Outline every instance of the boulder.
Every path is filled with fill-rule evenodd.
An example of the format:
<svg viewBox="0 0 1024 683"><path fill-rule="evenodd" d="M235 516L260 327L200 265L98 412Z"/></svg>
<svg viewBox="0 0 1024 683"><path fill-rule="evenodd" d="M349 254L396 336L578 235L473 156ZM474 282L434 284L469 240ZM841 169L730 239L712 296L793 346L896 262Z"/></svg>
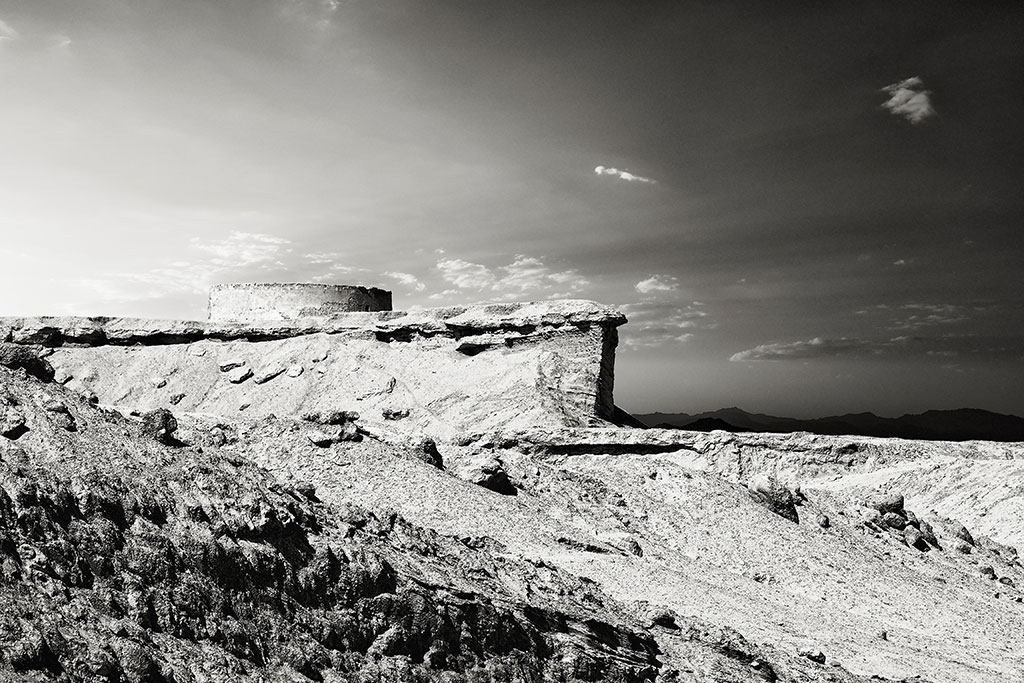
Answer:
<svg viewBox="0 0 1024 683"><path fill-rule="evenodd" d="M17 439L30 429L27 427L25 416L16 406L0 404L0 436L13 440Z"/></svg>
<svg viewBox="0 0 1024 683"><path fill-rule="evenodd" d="M9 343L0 343L0 364L12 370L22 369L29 374L45 382L49 382L53 380L55 373L53 368L43 355L45 351L42 346L34 345L25 345Z"/></svg>
<svg viewBox="0 0 1024 683"><path fill-rule="evenodd" d="M244 359L236 358L232 358L220 362L218 366L221 372L227 372L246 365L246 361Z"/></svg>
<svg viewBox="0 0 1024 683"><path fill-rule="evenodd" d="M819 650L817 650L810 648L799 648L797 654L799 656L819 664L824 664L826 660L826 655Z"/></svg>
<svg viewBox="0 0 1024 683"><path fill-rule="evenodd" d="M142 415L143 432L148 436L162 443L169 445L175 444L177 441L174 436L178 426L177 421L173 414L168 410L164 408L158 408Z"/></svg>
<svg viewBox="0 0 1024 683"><path fill-rule="evenodd" d="M795 523L799 522L796 506L796 501L792 492L784 486L773 476L759 474L751 478L747 485L748 491L753 499L771 511Z"/></svg>
<svg viewBox="0 0 1024 683"><path fill-rule="evenodd" d="M923 552L929 550L929 546L922 534L917 528L907 525L904 530L904 540L907 546L911 547Z"/></svg>
<svg viewBox="0 0 1024 683"><path fill-rule="evenodd" d="M409 451L415 459L419 460L439 469L444 469L443 464L443 459L437 448L436 443L432 438L421 438L410 444Z"/></svg>
<svg viewBox="0 0 1024 683"><path fill-rule="evenodd" d="M953 536L972 546L976 545L975 540L971 534L962 523L955 522L950 529L953 535Z"/></svg>
<svg viewBox="0 0 1024 683"><path fill-rule="evenodd" d="M504 495L517 495L517 490L510 480L500 460L487 454L481 454L458 470L457 476L464 480Z"/></svg>
<svg viewBox="0 0 1024 683"><path fill-rule="evenodd" d="M286 368L282 365L274 364L263 368L254 374L253 381L257 384L263 384L275 378L285 372Z"/></svg>
<svg viewBox="0 0 1024 683"><path fill-rule="evenodd" d="M876 496L870 501L869 505L883 515L887 513L895 513L902 516L904 508L904 496L900 493L890 493Z"/></svg>
<svg viewBox="0 0 1024 683"><path fill-rule="evenodd" d="M890 511L882 514L881 523L886 527L897 530L902 530L907 526L906 519L901 515L895 512Z"/></svg>
<svg viewBox="0 0 1024 683"><path fill-rule="evenodd" d="M253 371L247 366L242 365L232 368L226 372L226 376L229 382L233 384L241 384L253 376Z"/></svg>

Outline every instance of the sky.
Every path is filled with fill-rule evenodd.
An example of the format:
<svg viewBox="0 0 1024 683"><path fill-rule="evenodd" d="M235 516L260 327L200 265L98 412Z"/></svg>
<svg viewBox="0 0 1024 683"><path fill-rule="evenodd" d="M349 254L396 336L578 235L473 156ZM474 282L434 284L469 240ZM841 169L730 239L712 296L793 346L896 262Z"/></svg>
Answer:
<svg viewBox="0 0 1024 683"><path fill-rule="evenodd" d="M886 416L968 406L1024 416L1024 6L1017 3L816 3L434 0L0 0L0 315L107 315L204 319L208 287L225 282L325 282L390 288L398 309L493 301L581 298L615 306L626 314L616 362L616 402L629 412L698 412L727 406L804 418L868 410Z"/></svg>

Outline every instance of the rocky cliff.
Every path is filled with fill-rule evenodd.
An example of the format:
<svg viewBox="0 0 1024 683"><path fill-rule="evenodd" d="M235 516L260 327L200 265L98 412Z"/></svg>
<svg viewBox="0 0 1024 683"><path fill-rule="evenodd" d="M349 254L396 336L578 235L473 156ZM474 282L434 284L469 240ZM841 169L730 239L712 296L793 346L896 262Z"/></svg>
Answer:
<svg viewBox="0 0 1024 683"><path fill-rule="evenodd" d="M420 314L349 314L329 325L242 326L101 319L8 319L0 356L0 605L0 679L28 681L858 681L863 680L1024 681L1024 570L1019 559L1024 447L1020 444L918 442L876 438L626 429L609 426L611 350L620 316L592 303L441 309Z"/></svg>
<svg viewBox="0 0 1024 683"><path fill-rule="evenodd" d="M614 417L613 389L616 330L626 319L614 310L585 300L530 304L500 304L401 312L343 313L327 320L271 321L259 324L98 318L0 318L0 338L18 344L38 344L52 350L48 357L59 382L77 390L94 392L102 404L145 410L170 405L181 411L247 416L292 415L323 409L359 411L365 421L384 421L384 414L408 414L403 425L439 436L505 426L580 426L605 423Z"/></svg>

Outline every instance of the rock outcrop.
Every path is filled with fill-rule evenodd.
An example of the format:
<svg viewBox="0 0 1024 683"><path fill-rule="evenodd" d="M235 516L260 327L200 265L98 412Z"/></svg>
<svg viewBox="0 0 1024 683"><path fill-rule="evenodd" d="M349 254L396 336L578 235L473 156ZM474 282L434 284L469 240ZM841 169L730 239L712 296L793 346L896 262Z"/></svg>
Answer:
<svg viewBox="0 0 1024 683"><path fill-rule="evenodd" d="M444 438L468 430L535 426L579 426L606 424L616 416L613 395L616 330L626 319L614 310L588 301L560 301L530 304L500 304L432 309L411 313L389 311L339 314L331 318L253 323L165 321L101 318L0 318L0 340L10 349L47 347L47 361L70 388L94 392L102 404L142 410L165 407L174 395L177 410L232 415L244 404L249 415L292 415L329 408L359 411L368 423L394 418L394 405L408 411L406 428Z"/></svg>

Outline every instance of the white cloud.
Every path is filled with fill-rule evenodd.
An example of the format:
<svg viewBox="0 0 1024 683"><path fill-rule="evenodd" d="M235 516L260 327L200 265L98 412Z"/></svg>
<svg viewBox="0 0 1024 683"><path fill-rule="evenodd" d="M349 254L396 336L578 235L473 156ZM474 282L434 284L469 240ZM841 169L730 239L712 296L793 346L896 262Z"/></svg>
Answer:
<svg viewBox="0 0 1024 683"><path fill-rule="evenodd" d="M443 280L457 289L447 290L441 294L465 293L469 291L487 295L489 299L506 300L528 297L561 298L571 297L587 287L590 283L576 269L554 270L538 258L517 254L511 264L492 269L482 264L474 263L457 258L447 258L437 261L436 266Z"/></svg>
<svg viewBox="0 0 1024 683"><path fill-rule="evenodd" d="M902 116L914 124L919 123L936 113L931 103L931 92L924 89L923 83L919 77L914 77L886 86L881 90L890 94L890 99L881 105L893 114Z"/></svg>
<svg viewBox="0 0 1024 683"><path fill-rule="evenodd" d="M423 291L427 286L415 276L411 274L402 272L392 271L390 272L385 272L384 275L397 280L401 283L417 291Z"/></svg>
<svg viewBox="0 0 1024 683"><path fill-rule="evenodd" d="M620 336L625 346L632 348L647 348L688 342L694 335L694 330L711 328L715 325L708 321L708 314L698 301L687 304L646 301L624 305L619 307L628 319L628 324L620 328Z"/></svg>
<svg viewBox="0 0 1024 683"><path fill-rule="evenodd" d="M593 170L598 175L614 176L626 181L652 184L656 182L652 179L636 175L629 172L612 167L607 167L600 165Z"/></svg>
<svg viewBox="0 0 1024 683"><path fill-rule="evenodd" d="M816 337L809 340L786 343L778 343L764 344L732 355L729 360L735 362L744 361L807 359L844 355L869 350L871 344L865 340L844 338L834 339Z"/></svg>
<svg viewBox="0 0 1024 683"><path fill-rule="evenodd" d="M678 290L679 285L678 278L673 276L653 275L648 278L637 282L634 287L636 291L642 294L650 294L656 292L669 292Z"/></svg>
<svg viewBox="0 0 1024 683"><path fill-rule="evenodd" d="M457 258L451 259L442 259L437 262L437 267L445 281L460 289L469 289L482 290L494 287L496 278L493 272L484 265L473 263Z"/></svg>
<svg viewBox="0 0 1024 683"><path fill-rule="evenodd" d="M75 281L76 285L90 291L103 303L127 303L160 298L176 293L205 294L212 285L222 281L260 279L272 272L283 272L288 268L284 260L292 251L290 240L268 234L233 231L225 238L210 240L196 237L190 240L189 245L192 249L209 255L198 259L174 261L167 266L134 273L110 273L101 278L87 278Z"/></svg>
<svg viewBox="0 0 1024 683"><path fill-rule="evenodd" d="M13 41L18 39L20 35L11 25L0 19L0 43L7 41Z"/></svg>
<svg viewBox="0 0 1024 683"><path fill-rule="evenodd" d="M213 254L213 258L209 261L211 265L224 268L231 267L270 266L283 267L284 263L280 260L283 255L291 252L288 239L260 233L232 231L227 238L216 240L206 240L197 237L191 239L190 244L193 248Z"/></svg>

